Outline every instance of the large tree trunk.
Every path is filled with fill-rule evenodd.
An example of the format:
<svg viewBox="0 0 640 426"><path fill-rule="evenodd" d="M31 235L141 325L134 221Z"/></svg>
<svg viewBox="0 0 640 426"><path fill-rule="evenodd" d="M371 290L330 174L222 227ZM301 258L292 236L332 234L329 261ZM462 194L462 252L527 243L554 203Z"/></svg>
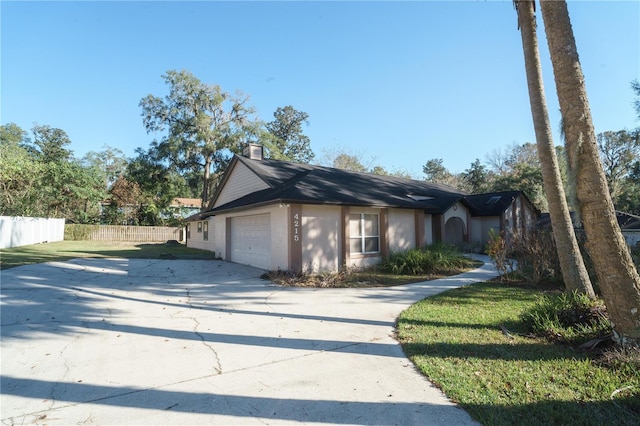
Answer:
<svg viewBox="0 0 640 426"><path fill-rule="evenodd" d="M202 212L209 203L209 187L210 183L211 167L212 161L210 156L205 156L205 162L203 176L203 187L201 207Z"/></svg>
<svg viewBox="0 0 640 426"><path fill-rule="evenodd" d="M570 172L575 180L577 198L587 239L587 248L593 261L602 295L615 330L623 340L640 341L640 278L636 270L617 221L613 204L610 197L603 168L599 158L595 131L593 125L583 76L567 8L566 2L557 0L541 0L541 9L554 72L557 93L564 124L565 138Z"/></svg>
<svg viewBox="0 0 640 426"><path fill-rule="evenodd" d="M541 166L544 187L548 204L552 228L565 286L570 291L577 291L587 294L591 299L595 299L595 294L577 242L567 203L552 135L544 90L536 30L535 7L535 0L515 0L514 4L517 10L519 27L521 33L529 94L537 145Z"/></svg>

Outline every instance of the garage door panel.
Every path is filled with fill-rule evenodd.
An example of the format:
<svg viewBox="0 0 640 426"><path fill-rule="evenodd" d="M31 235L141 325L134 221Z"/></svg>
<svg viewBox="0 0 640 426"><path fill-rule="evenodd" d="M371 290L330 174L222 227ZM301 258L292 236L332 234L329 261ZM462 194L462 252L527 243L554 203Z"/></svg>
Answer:
<svg viewBox="0 0 640 426"><path fill-rule="evenodd" d="M270 269L271 259L271 239L270 214L247 216L231 218L231 261L264 269Z"/></svg>

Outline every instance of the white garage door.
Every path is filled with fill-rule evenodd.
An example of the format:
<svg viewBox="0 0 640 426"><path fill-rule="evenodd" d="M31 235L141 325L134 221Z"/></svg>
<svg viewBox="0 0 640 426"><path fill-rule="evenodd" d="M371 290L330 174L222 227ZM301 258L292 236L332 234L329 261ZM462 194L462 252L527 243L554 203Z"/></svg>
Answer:
<svg viewBox="0 0 640 426"><path fill-rule="evenodd" d="M237 263L248 265L268 270L271 266L271 239L270 218L269 214L247 216L231 218L231 261Z"/></svg>

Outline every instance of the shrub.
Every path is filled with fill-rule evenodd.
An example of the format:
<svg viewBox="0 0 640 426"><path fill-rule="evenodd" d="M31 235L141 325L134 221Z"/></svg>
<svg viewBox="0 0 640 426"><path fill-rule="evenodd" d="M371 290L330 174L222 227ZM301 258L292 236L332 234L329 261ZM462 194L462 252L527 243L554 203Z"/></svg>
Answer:
<svg viewBox="0 0 640 426"><path fill-rule="evenodd" d="M532 229L510 235L508 240L491 230L489 242L486 247L486 253L491 257L502 277L514 277L531 285L537 285L544 282L562 282L562 273L552 232L545 229Z"/></svg>
<svg viewBox="0 0 640 426"><path fill-rule="evenodd" d="M437 273L446 271L457 270L468 268L473 265L473 261L461 253L453 246L441 243L425 247L421 249L412 249L405 251L392 253L381 263L380 268L383 272L401 275L424 275Z"/></svg>
<svg viewBox="0 0 640 426"><path fill-rule="evenodd" d="M551 340L575 344L579 344L598 337L602 337L611 334L611 327L604 304L599 300L592 300L584 294L575 292L564 292L560 294L542 296L532 308L522 314L520 318L526 327L534 334L543 336Z"/></svg>
<svg viewBox="0 0 640 426"><path fill-rule="evenodd" d="M76 241L89 240L90 235L98 228L98 225L72 224L65 224L64 233L64 240L72 241Z"/></svg>

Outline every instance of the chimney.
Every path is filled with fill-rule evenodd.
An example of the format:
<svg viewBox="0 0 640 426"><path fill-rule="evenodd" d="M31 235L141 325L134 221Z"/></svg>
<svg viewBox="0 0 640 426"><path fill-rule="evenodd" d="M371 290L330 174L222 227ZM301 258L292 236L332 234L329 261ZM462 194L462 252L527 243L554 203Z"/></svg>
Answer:
<svg viewBox="0 0 640 426"><path fill-rule="evenodd" d="M263 146L256 144L250 143L244 147L242 155L247 158L254 160L259 160L257 161L263 160Z"/></svg>

